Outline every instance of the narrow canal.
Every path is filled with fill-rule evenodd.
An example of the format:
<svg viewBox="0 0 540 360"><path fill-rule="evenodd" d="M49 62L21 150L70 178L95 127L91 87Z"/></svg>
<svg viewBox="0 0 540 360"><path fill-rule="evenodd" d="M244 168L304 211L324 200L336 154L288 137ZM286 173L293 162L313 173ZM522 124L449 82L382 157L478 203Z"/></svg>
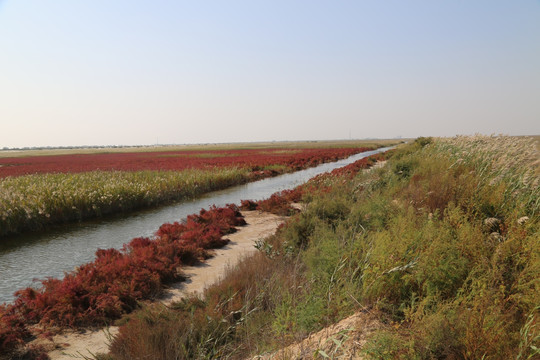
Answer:
<svg viewBox="0 0 540 360"><path fill-rule="evenodd" d="M268 197L275 192L292 188L305 182L316 175L344 166L365 157L388 150L390 148L381 148L376 150L357 154L340 161L320 165L316 167L218 191L208 193L199 198L135 213L126 216L68 225L56 230L4 239L0 244L0 303L12 301L14 291L30 286L39 285L37 280L49 277L62 277L64 273L82 264L93 260L95 252L98 248L119 248L133 238L141 236L151 236L162 223L178 221L193 213L198 213L202 207L206 209L212 205L221 206L231 203L239 204L242 199L260 200Z"/></svg>

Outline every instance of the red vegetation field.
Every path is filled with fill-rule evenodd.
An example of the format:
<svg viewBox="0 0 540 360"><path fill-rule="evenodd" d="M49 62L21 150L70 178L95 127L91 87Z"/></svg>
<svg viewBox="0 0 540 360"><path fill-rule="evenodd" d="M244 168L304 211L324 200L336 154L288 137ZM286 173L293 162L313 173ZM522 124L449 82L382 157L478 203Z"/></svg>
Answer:
<svg viewBox="0 0 540 360"><path fill-rule="evenodd" d="M300 169L344 158L359 152L371 150L367 148L331 148L325 149L317 148L315 149L276 149L254 150L248 149L228 150L192 151L146 152L98 154L60 155L4 158L0 158L0 178L39 173L75 173L99 170L110 171L167 170L181 170L191 168L203 169L205 168L234 166L247 167L254 171L262 170L268 166L279 164L293 170Z"/></svg>
<svg viewBox="0 0 540 360"><path fill-rule="evenodd" d="M41 289L26 288L17 292L14 305L0 305L0 354L9 352L22 343L30 334L26 325L59 326L76 327L92 325L103 325L135 309L139 300L151 298L159 294L163 284L181 280L178 270L182 266L191 265L209 256L208 250L223 246L229 242L222 236L236 231L235 226L246 225L236 206L230 205L222 208L212 207L209 211L201 210L200 215L190 215L183 223L164 224L157 230L155 239L145 238L135 238L120 250L110 249L96 251L96 261L80 266L76 271L67 274L62 280L51 278L43 280Z"/></svg>

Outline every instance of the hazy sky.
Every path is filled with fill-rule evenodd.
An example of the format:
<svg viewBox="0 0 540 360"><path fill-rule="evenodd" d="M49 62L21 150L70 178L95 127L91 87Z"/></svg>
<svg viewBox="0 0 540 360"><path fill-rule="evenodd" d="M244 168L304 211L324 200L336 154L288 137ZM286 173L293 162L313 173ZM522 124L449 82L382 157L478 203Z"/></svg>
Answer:
<svg viewBox="0 0 540 360"><path fill-rule="evenodd" d="M524 0L322 1L310 0L183 1L91 0L0 0L0 148L47 145L192 143L339 138L443 136L477 133L540 134L540 0Z"/></svg>

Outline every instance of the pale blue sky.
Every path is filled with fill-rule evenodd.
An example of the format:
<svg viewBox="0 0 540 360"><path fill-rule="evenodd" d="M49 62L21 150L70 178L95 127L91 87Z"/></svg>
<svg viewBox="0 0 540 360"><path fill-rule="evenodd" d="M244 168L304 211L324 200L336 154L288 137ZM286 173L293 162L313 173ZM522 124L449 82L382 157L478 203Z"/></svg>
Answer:
<svg viewBox="0 0 540 360"><path fill-rule="evenodd" d="M0 147L36 146L221 142L343 138L441 136L477 133L540 134L540 0L360 1L269 1L146 1L0 0Z"/></svg>

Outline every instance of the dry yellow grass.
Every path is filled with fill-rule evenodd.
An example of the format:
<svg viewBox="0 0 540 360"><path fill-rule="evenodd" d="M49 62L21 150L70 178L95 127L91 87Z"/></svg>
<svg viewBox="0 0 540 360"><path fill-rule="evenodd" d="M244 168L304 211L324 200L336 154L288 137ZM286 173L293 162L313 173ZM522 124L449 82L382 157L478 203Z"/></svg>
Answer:
<svg viewBox="0 0 540 360"><path fill-rule="evenodd" d="M540 135L534 135L536 136L531 136L531 137L536 143L537 148L540 152Z"/></svg>
<svg viewBox="0 0 540 360"><path fill-rule="evenodd" d="M455 158L457 163L464 162L472 163L481 174L492 177L492 182L495 183L503 179L512 179L518 183L519 187L538 188L540 180L537 175L540 168L540 152L538 146L539 137L493 136L473 135L475 136L458 136L451 138L441 138L438 142L439 146L449 153Z"/></svg>
<svg viewBox="0 0 540 360"><path fill-rule="evenodd" d="M434 143L435 151L448 154L455 160L454 166L462 163L472 167L482 180L491 186L506 184L505 198L511 203L518 198L522 198L520 202L528 205L531 217L540 214L540 204L538 200L540 193L540 150L538 146L538 137L499 136L488 136L476 135L474 136L458 136L451 138L442 138Z"/></svg>

